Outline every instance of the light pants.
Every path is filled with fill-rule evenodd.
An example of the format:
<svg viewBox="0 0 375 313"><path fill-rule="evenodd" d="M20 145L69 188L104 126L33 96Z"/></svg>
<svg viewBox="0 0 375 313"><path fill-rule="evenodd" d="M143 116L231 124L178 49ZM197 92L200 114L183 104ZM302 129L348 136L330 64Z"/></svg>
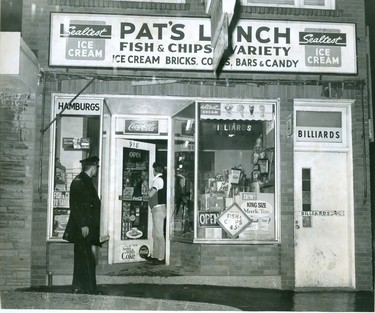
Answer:
<svg viewBox="0 0 375 313"><path fill-rule="evenodd" d="M164 226L164 220L166 216L166 208L165 204L160 204L152 208L152 214L153 228L152 232L153 240L153 257L158 259L159 260L164 260L165 256L165 245L164 230L163 232Z"/></svg>

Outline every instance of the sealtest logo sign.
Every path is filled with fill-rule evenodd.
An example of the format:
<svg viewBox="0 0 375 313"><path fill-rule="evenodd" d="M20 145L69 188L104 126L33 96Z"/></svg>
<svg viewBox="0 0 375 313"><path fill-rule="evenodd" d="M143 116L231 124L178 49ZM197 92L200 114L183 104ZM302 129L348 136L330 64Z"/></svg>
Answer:
<svg viewBox="0 0 375 313"><path fill-rule="evenodd" d="M216 116L221 114L221 104L219 103L204 103L200 105L200 111L201 115L212 115Z"/></svg>
<svg viewBox="0 0 375 313"><path fill-rule="evenodd" d="M317 29L305 29L305 31L299 33L299 41L300 45L305 45L305 62L306 66L317 67L342 67L342 61L341 48L346 47L347 41L346 34L342 33L337 29L329 29L325 30Z"/></svg>
<svg viewBox="0 0 375 313"><path fill-rule="evenodd" d="M60 37L67 38L66 43L66 59L75 60L105 60L105 39L111 39L112 31L112 27L104 22L97 21L87 22L71 20L69 24L70 25L60 24Z"/></svg>

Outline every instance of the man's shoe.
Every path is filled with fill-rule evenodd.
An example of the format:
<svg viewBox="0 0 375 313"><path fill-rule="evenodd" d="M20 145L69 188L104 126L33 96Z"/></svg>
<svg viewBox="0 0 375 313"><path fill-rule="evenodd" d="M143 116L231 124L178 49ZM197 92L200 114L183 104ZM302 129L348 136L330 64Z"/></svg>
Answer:
<svg viewBox="0 0 375 313"><path fill-rule="evenodd" d="M85 292L81 289L74 289L73 292L73 294L84 294Z"/></svg>
<svg viewBox="0 0 375 313"><path fill-rule="evenodd" d="M153 259L155 260L151 263L154 265L164 265L165 264L165 260L163 260Z"/></svg>
<svg viewBox="0 0 375 313"><path fill-rule="evenodd" d="M148 261L153 262L154 260L158 260L157 259L150 256L146 256L145 259Z"/></svg>
<svg viewBox="0 0 375 313"><path fill-rule="evenodd" d="M96 291L92 291L91 294L96 295L104 295L104 293L103 292L99 290L94 290Z"/></svg>

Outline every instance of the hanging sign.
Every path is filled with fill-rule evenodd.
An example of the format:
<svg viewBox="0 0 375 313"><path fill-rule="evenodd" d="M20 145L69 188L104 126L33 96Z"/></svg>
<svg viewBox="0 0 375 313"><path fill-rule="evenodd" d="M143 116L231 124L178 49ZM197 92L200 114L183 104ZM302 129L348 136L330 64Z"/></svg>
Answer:
<svg viewBox="0 0 375 313"><path fill-rule="evenodd" d="M62 112L63 115L100 115L103 105L103 98L97 98L79 97L72 102L71 101L75 96L67 97L69 96L55 96L54 100L55 110L56 115Z"/></svg>
<svg viewBox="0 0 375 313"><path fill-rule="evenodd" d="M225 40L218 40L213 48L211 38L211 18L117 15L84 14L76 13L51 13L51 23L49 61L49 66L104 68L127 68L131 69L212 71L220 60L226 45ZM230 45L234 51L230 56L223 59L223 71L258 72L289 72L357 74L355 24L341 23L240 19L233 28ZM227 30L227 25L218 23L218 38L223 39L223 30Z"/></svg>

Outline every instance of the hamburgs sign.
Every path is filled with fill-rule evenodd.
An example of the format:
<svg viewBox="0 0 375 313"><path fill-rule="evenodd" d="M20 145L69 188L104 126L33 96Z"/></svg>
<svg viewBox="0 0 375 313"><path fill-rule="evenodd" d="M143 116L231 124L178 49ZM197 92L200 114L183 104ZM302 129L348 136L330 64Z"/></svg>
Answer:
<svg viewBox="0 0 375 313"><path fill-rule="evenodd" d="M102 106L103 99L101 98L83 97L79 97L72 102L73 96L69 97L65 96L57 96L54 98L55 112L56 115L62 112L63 115L100 115L103 105Z"/></svg>
<svg viewBox="0 0 375 313"><path fill-rule="evenodd" d="M211 26L209 18L145 16L51 13L50 50L49 54L50 66L142 69L187 70L212 71L213 57L213 49L211 45ZM234 53L225 60L223 71L337 73L355 74L357 70L356 57L356 42L355 25L346 23L329 23L286 21L256 20L243 19L238 21L233 31L231 45Z"/></svg>

